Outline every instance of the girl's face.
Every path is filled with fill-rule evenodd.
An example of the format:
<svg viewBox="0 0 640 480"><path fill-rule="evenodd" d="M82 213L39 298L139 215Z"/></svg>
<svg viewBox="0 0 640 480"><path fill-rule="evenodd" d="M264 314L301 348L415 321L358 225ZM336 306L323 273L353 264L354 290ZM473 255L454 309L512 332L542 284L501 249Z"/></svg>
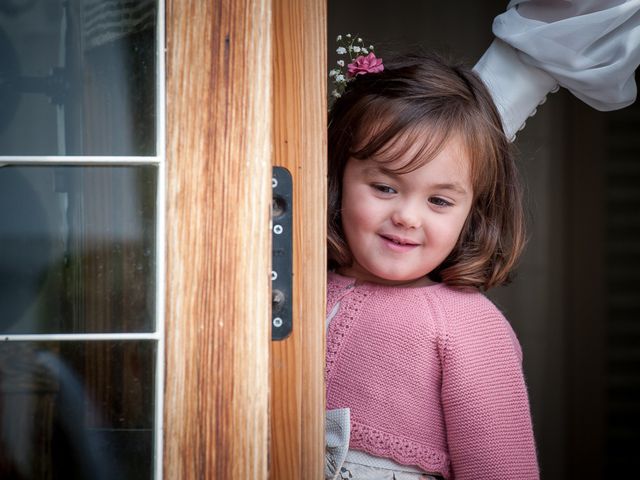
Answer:
<svg viewBox="0 0 640 480"><path fill-rule="evenodd" d="M470 176L469 158L463 145L457 137L452 137L437 156L421 167L409 173L399 174L386 172L382 167L392 170L402 167L412 156L412 150L390 163L383 165L374 158L365 160L350 158L346 164L342 187L342 225L353 259L352 265L340 269L340 273L364 281L387 284L430 284L426 275L440 265L454 248L472 206L473 192Z"/></svg>

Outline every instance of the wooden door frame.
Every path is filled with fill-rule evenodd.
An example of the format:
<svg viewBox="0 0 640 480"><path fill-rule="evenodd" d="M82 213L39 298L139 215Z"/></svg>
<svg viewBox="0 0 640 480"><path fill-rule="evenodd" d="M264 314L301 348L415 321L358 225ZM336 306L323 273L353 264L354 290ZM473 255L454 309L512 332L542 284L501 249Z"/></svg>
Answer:
<svg viewBox="0 0 640 480"><path fill-rule="evenodd" d="M284 166L291 172L293 181L294 249L293 330L288 339L271 343L271 417L270 478L274 480L322 479L324 467L324 417L325 405L324 372L326 284L326 123L327 115L326 72L326 0L273 0L274 41L273 48L274 124L274 165Z"/></svg>
<svg viewBox="0 0 640 480"><path fill-rule="evenodd" d="M171 479L265 479L267 475L268 399L270 246L269 221L272 137L271 133L272 101L271 63L263 60L271 57L271 8L269 0L166 0L167 58L166 96L167 112L167 193L166 376L164 406L164 477Z"/></svg>
<svg viewBox="0 0 640 480"><path fill-rule="evenodd" d="M324 452L324 356L326 169L326 0L166 0L167 207L166 216L166 376L164 402L164 478L247 479L322 479ZM293 176L294 262L293 333L285 341L270 342L270 218L272 165L286 166Z"/></svg>

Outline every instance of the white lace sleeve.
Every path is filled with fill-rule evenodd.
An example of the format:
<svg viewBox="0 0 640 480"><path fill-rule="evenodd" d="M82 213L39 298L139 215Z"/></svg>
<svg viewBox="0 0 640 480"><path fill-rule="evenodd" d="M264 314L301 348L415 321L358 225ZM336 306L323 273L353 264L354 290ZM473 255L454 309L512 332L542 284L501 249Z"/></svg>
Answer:
<svg viewBox="0 0 640 480"><path fill-rule="evenodd" d="M598 110L613 110L632 104L636 97L635 70L640 62L640 0L584 0L576 1L514 0L509 3L507 11L494 19L493 31L497 39L474 68L490 89L502 116L506 134L511 138L537 106L557 84L568 89L577 97Z"/></svg>

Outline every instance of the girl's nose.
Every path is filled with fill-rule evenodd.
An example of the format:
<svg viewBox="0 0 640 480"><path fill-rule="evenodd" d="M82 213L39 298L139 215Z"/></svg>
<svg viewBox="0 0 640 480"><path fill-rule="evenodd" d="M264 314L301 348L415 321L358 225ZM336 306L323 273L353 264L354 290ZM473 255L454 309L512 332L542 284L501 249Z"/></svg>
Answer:
<svg viewBox="0 0 640 480"><path fill-rule="evenodd" d="M394 225L405 228L418 228L421 222L421 218L417 209L417 206L410 202L406 202L397 206L392 214L391 219Z"/></svg>

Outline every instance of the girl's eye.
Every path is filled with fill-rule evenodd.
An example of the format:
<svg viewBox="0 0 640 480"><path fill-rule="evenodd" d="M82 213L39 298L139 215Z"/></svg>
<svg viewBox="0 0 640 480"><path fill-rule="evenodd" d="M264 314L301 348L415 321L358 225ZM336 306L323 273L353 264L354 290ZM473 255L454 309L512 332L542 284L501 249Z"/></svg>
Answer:
<svg viewBox="0 0 640 480"><path fill-rule="evenodd" d="M451 202L439 197L431 197L428 201L438 207L448 207L454 205Z"/></svg>
<svg viewBox="0 0 640 480"><path fill-rule="evenodd" d="M388 194L392 194L397 193L397 191L391 187L387 185L381 184L373 184L372 187L378 191L382 193Z"/></svg>

